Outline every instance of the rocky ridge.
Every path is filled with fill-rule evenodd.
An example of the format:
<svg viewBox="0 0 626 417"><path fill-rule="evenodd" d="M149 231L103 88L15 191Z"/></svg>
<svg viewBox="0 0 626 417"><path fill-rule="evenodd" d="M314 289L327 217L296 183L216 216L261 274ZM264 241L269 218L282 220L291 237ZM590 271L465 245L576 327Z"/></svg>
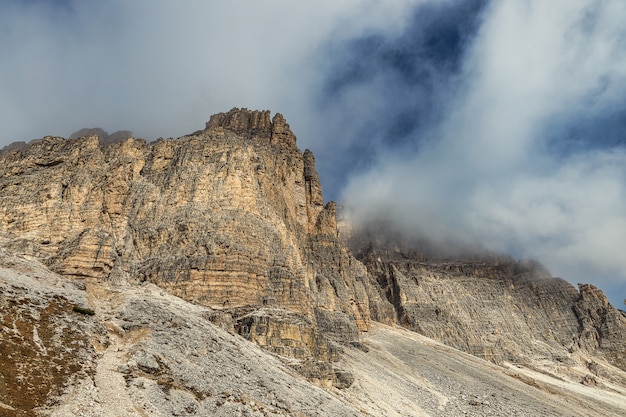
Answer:
<svg viewBox="0 0 626 417"><path fill-rule="evenodd" d="M85 128L77 131L70 135L69 139L78 139L84 137L93 136L97 136L99 141L100 146L104 146L110 144L123 141L134 136L131 131L123 130L117 131L111 134L109 134L101 128Z"/></svg>
<svg viewBox="0 0 626 417"><path fill-rule="evenodd" d="M13 259L3 274L15 282L14 264L41 261L36 282L19 299L12 283L2 286L6 298L30 307L21 326L14 327L10 304L0 305L4 328L0 345L12 350L21 340L34 353L7 369L22 369L53 352L38 346L63 345L50 331L51 326L70 329L78 348L59 360L74 364L46 383L36 406L13 403L14 394L0 383L0 406L18 416L20 407L43 407L65 415L109 415L105 409L91 413L73 407L85 401L106 402L109 394L93 389L104 386L115 392L112 381L125 381L124 403L134 410L153 410L153 414L228 415L224 403L244 405L233 408L251 415L395 415L451 415L476 408L445 408L457 400L449 387L440 389L434 409L413 403L402 406L367 405L368 412L352 408L376 391L372 378L383 373L372 363L372 375L359 370L373 347L378 360L407 361L404 354L382 344L375 334L405 342L400 336L376 323L400 325L513 371L515 378L544 393L554 389L555 380L538 384L536 372L561 380L622 394L625 386L626 318L594 287L582 284L579 291L563 280L554 278L538 264L500 256L446 259L424 255L400 242L382 244L367 234L338 232L335 203L325 203L312 152L298 150L295 137L282 115L237 108L211 117L205 129L178 139L161 139L151 143L132 138L104 145L97 135L70 139L50 137L0 151L0 240L5 259ZM222 376L211 374L212 385L184 377L216 367L216 352L235 340L250 340L280 361L265 370L257 369L247 391L233 395L234 383L224 401L217 398L215 386L229 386L227 375L242 374L252 357L226 349L233 358ZM298 398L284 408L254 407L254 403L271 404L267 387L258 381L263 372L285 379L284 369L297 372L341 401L333 409L297 408ZM51 280L74 292L66 297L58 290L46 290L43 299L37 289ZM21 371L2 375L6 387L22 387L14 378L29 379ZM68 388L68 408L58 408L59 385ZM551 415L572 413L553 403ZM261 393L250 391L255 383L264 386ZM42 321L42 310L57 321ZM299 392L309 392L306 383Z"/></svg>
<svg viewBox="0 0 626 417"><path fill-rule="evenodd" d="M381 294L393 304L399 325L497 364L545 364L550 370L565 375L572 365L587 366L593 375L601 374L622 384L626 383L621 371L626 371L624 359L626 355L626 314L611 306L602 292L590 284L579 284L579 291L565 280L552 277L546 269L536 262L528 260L519 261L507 256L488 254L452 258L424 255L398 237L391 242L372 237L367 230L356 231L352 230L349 241L356 257L363 262L377 283ZM584 382L591 383L592 376L587 376Z"/></svg>

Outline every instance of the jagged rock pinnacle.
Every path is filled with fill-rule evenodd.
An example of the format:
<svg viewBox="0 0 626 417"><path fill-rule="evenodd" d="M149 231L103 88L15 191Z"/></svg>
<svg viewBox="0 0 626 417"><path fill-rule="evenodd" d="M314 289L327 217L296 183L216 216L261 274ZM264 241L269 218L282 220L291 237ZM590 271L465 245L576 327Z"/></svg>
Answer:
<svg viewBox="0 0 626 417"><path fill-rule="evenodd" d="M312 152L308 149L306 149L303 154L304 164L304 176L307 188L307 194L309 199L309 203L316 206L323 206L323 200L321 184L319 178L315 165L315 158Z"/></svg>
<svg viewBox="0 0 626 417"><path fill-rule="evenodd" d="M234 108L226 113L218 113L212 116L206 124L206 130L212 130L220 128L231 131L240 135L249 137L268 138L271 144L282 144L288 146L295 147L296 141L296 137L290 129L283 116L278 112L271 120L269 110L258 111L245 108Z"/></svg>
<svg viewBox="0 0 626 417"><path fill-rule="evenodd" d="M272 131L270 143L275 144L282 143L288 146L295 147L296 143L296 138L283 116L279 113L277 113L272 120Z"/></svg>

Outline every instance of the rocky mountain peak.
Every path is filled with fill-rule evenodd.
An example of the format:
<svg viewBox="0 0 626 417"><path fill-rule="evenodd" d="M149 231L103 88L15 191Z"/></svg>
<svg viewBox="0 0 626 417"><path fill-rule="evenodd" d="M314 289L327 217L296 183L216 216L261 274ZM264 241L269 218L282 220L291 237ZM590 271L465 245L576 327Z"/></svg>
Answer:
<svg viewBox="0 0 626 417"><path fill-rule="evenodd" d="M270 110L250 110L246 108L233 108L229 112L212 115L210 119L206 124L206 130L224 129L246 137L269 138L271 144L281 144L292 147L296 146L296 138L282 114L278 113L270 120Z"/></svg>
<svg viewBox="0 0 626 417"><path fill-rule="evenodd" d="M246 108L234 108L227 112L222 112L212 115L206 125L206 130L210 130L218 128L227 129L239 134L246 134L264 137L269 137L271 134L270 110L265 110L261 111L255 110L250 110Z"/></svg>
<svg viewBox="0 0 626 417"><path fill-rule="evenodd" d="M365 268L355 260L337 236L334 203L325 206L312 152L301 152L295 145L296 139L282 115L276 114L270 122L270 112L235 109L211 117L206 129L178 139L159 140L149 143L131 138L102 148L98 134L71 140L49 136L20 150L0 153L0 230L8 236L8 248L35 256L56 272L80 281L136 284L148 281L181 298L224 312L232 317L231 328L268 349L304 362L296 368L325 386L337 381L331 362L336 356L332 343L358 341L360 332L369 328L369 302L380 297L375 291L366 291Z"/></svg>

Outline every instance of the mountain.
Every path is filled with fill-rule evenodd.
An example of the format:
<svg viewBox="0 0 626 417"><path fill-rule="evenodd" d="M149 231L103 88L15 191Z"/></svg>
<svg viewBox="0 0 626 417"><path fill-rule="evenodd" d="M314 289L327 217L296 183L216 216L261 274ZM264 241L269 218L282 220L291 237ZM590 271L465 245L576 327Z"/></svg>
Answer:
<svg viewBox="0 0 626 417"><path fill-rule="evenodd" d="M312 152L298 150L295 136L281 114L239 108L212 116L205 129L177 139L161 139L150 143L130 137L106 141L89 129L71 139L48 137L0 151L0 315L2 323L0 350L5 358L0 373L0 415L346 415L604 415L626 413L626 318L595 287L582 284L578 290L535 263L498 255L451 258L421 252L406 242L367 230L338 228L335 202L325 203Z"/></svg>
<svg viewBox="0 0 626 417"><path fill-rule="evenodd" d="M604 294L591 284L579 284L578 290L563 279L555 278L540 264L531 260L516 260L509 256L491 254L460 256L454 258L425 255L398 237L392 240L380 238L380 232L362 231L356 234L353 230L349 243L358 259L364 263L387 299L394 305L400 325L495 363L533 363L543 360L564 364L561 372L566 372L567 364L593 363L594 372L612 376L614 367L626 371L626 338L624 333L626 314L610 305ZM595 363L595 358L602 358L601 363Z"/></svg>

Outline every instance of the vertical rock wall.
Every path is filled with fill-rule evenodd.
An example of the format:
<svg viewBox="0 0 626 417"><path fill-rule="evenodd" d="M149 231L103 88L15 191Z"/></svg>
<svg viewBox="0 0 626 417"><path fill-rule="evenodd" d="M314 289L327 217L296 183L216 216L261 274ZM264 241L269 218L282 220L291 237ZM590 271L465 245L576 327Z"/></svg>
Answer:
<svg viewBox="0 0 626 417"><path fill-rule="evenodd" d="M150 143L132 138L100 148L97 136L69 140L49 136L20 149L0 152L0 228L9 235L12 248L39 256L56 272L79 279L133 282L150 281L184 299L231 312L236 317L261 309L266 312L283 309L295 314L321 336L282 340L287 344L315 340L318 345L328 338L344 342L357 339L360 330L367 330L369 323L369 292L365 289L367 272L337 237L334 202L324 205L313 154L308 150L303 153L296 147L296 139L282 116L277 114L271 122L269 112L234 109L211 117L206 129L178 139L162 139ZM269 322L280 322L285 315L268 313ZM329 350L328 346L306 347L311 353Z"/></svg>
<svg viewBox="0 0 626 417"><path fill-rule="evenodd" d="M495 363L515 363L536 365L540 363L560 364L567 373L570 366L576 363L585 366L600 357L604 363L624 369L626 354L626 320L623 314L610 305L602 292L590 285L580 285L580 291L563 279L555 278L537 262L516 260L507 256L488 255L447 258L420 254L399 239L393 240L394 244L368 242L370 238L357 232L352 234L352 245L358 258L365 264L382 296L392 303L399 323L405 327ZM371 307L370 312L376 319L376 309Z"/></svg>

